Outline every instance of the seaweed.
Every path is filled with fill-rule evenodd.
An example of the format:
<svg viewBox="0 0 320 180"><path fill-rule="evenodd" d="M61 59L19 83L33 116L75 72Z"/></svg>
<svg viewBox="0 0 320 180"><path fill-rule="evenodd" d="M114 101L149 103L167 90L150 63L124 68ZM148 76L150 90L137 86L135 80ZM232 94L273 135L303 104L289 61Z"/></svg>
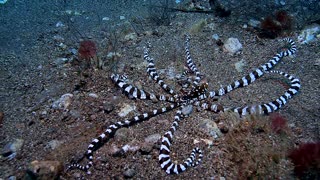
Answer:
<svg viewBox="0 0 320 180"><path fill-rule="evenodd" d="M96 46L94 42L90 40L85 40L81 42L80 41L80 46L78 50L79 56L80 59L84 59L88 60L94 57L95 55L96 57L97 50Z"/></svg>
<svg viewBox="0 0 320 180"><path fill-rule="evenodd" d="M306 143L302 144L297 148L290 151L288 156L294 164L294 171L295 175L299 177L301 179L319 179L320 177L320 140L319 142L313 143Z"/></svg>
<svg viewBox="0 0 320 180"><path fill-rule="evenodd" d="M288 34L292 31L293 23L293 19L286 11L282 10L278 11L276 11L273 16L268 16L261 22L259 31L258 32L258 36L261 38L268 38L272 39L276 38L280 36L284 36Z"/></svg>
<svg viewBox="0 0 320 180"><path fill-rule="evenodd" d="M278 113L274 113L270 115L271 123L271 127L272 131L278 134L284 133L286 132L288 127L287 124L287 120L282 116Z"/></svg>

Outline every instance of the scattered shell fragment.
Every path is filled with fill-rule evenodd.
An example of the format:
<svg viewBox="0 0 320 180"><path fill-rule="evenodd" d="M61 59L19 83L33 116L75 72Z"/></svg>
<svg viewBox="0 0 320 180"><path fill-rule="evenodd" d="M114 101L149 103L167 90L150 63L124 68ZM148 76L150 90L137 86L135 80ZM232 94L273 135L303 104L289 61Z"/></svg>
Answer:
<svg viewBox="0 0 320 180"><path fill-rule="evenodd" d="M72 100L73 94L69 93L62 95L59 99L54 102L53 101L52 108L55 109L64 109L64 110L68 108L70 105Z"/></svg>

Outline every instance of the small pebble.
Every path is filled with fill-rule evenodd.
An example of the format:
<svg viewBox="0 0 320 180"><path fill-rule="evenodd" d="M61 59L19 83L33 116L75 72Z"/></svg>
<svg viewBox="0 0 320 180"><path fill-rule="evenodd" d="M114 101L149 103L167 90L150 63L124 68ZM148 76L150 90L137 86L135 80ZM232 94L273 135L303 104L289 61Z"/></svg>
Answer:
<svg viewBox="0 0 320 180"><path fill-rule="evenodd" d="M47 146L53 150L60 146L63 142L58 140L50 140L52 141L48 142Z"/></svg>
<svg viewBox="0 0 320 180"><path fill-rule="evenodd" d="M118 140L122 142L127 140L127 139L129 135L129 129L127 128L122 128L118 130L117 130L114 136L115 140Z"/></svg>
<svg viewBox="0 0 320 180"><path fill-rule="evenodd" d="M103 109L105 113L109 113L114 110L114 105L112 103L108 102L104 102L103 105Z"/></svg>
<svg viewBox="0 0 320 180"><path fill-rule="evenodd" d="M222 133L215 122L209 119L203 119L200 125L199 126L201 131L203 131L207 133L213 137L213 138L217 138L222 136Z"/></svg>
<svg viewBox="0 0 320 180"><path fill-rule="evenodd" d="M284 0L280 0L280 2L279 2L282 6L286 5L286 2Z"/></svg>
<svg viewBox="0 0 320 180"><path fill-rule="evenodd" d="M57 66L62 65L68 62L70 60L67 58L56 58L58 59L54 60L53 64Z"/></svg>
<svg viewBox="0 0 320 180"><path fill-rule="evenodd" d="M69 112L72 117L76 119L81 117L81 115L80 111L76 110L70 110L70 112Z"/></svg>
<svg viewBox="0 0 320 180"><path fill-rule="evenodd" d="M56 23L56 27L64 27L65 25L60 21Z"/></svg>
<svg viewBox="0 0 320 180"><path fill-rule="evenodd" d="M161 135L159 134L153 134L151 135L150 135L145 138L145 142L148 143L152 144L156 143L160 138L161 140Z"/></svg>
<svg viewBox="0 0 320 180"><path fill-rule="evenodd" d="M74 48L70 48L69 51L69 52L74 55L78 54L78 50Z"/></svg>
<svg viewBox="0 0 320 180"><path fill-rule="evenodd" d="M126 170L123 174L125 178L132 178L136 173L137 172L133 169L130 169Z"/></svg>
<svg viewBox="0 0 320 180"><path fill-rule="evenodd" d="M113 144L111 147L112 148L107 149L109 150L109 154L113 156L114 157L123 157L125 154L125 152L120 148Z"/></svg>
<svg viewBox="0 0 320 180"><path fill-rule="evenodd" d="M67 109L71 103L73 95L73 94L68 93L61 96L61 97L52 104L52 108L55 109Z"/></svg>
<svg viewBox="0 0 320 180"><path fill-rule="evenodd" d="M129 152L127 151L134 152L138 151L141 147L137 145L131 145L127 144L123 146L122 149L124 152Z"/></svg>
<svg viewBox="0 0 320 180"><path fill-rule="evenodd" d="M182 114L186 116L191 114L193 110L193 106L191 105L187 105L189 106L185 106L182 110Z"/></svg>
<svg viewBox="0 0 320 180"><path fill-rule="evenodd" d="M243 68L247 65L246 64L245 60L241 59L241 60L235 63L235 68L237 71L238 72L243 72Z"/></svg>
<svg viewBox="0 0 320 180"><path fill-rule="evenodd" d="M98 95L94 93L89 93L88 96L94 98L98 98Z"/></svg>
<svg viewBox="0 0 320 180"><path fill-rule="evenodd" d="M212 37L214 40L218 40L220 38L218 34L213 34Z"/></svg>
<svg viewBox="0 0 320 180"><path fill-rule="evenodd" d="M143 155L149 154L152 150L153 149L153 145L152 144L144 143L141 148L140 150Z"/></svg>
<svg viewBox="0 0 320 180"><path fill-rule="evenodd" d="M109 21L111 19L108 17L103 17L102 20L105 21Z"/></svg>
<svg viewBox="0 0 320 180"><path fill-rule="evenodd" d="M242 28L247 29L248 27L247 23L246 25L245 23L242 27Z"/></svg>
<svg viewBox="0 0 320 180"><path fill-rule="evenodd" d="M250 19L248 23L249 26L254 27L259 27L261 22L257 20L253 19Z"/></svg>

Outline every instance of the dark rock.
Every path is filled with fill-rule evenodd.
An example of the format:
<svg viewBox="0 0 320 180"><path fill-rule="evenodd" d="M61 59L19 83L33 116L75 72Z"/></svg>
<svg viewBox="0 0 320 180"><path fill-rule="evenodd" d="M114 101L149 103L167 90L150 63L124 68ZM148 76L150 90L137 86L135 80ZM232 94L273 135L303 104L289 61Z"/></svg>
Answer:
<svg viewBox="0 0 320 180"><path fill-rule="evenodd" d="M152 151L153 147L153 144L144 143L140 149L142 155L144 155L148 154Z"/></svg>
<svg viewBox="0 0 320 180"><path fill-rule="evenodd" d="M103 104L103 109L105 113L109 113L114 110L114 105L108 102L107 102Z"/></svg>

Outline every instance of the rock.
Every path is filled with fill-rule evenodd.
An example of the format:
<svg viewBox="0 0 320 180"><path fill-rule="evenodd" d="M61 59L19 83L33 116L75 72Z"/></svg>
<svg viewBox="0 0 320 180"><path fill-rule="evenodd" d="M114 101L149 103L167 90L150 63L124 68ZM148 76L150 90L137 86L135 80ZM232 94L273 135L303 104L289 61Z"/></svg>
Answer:
<svg viewBox="0 0 320 180"><path fill-rule="evenodd" d="M54 35L53 37L54 41L59 42L64 42L64 38L62 36L58 35Z"/></svg>
<svg viewBox="0 0 320 180"><path fill-rule="evenodd" d="M206 145L211 146L214 144L213 140L209 139L201 139Z"/></svg>
<svg viewBox="0 0 320 180"><path fill-rule="evenodd" d="M122 141L126 141L129 135L129 129L127 128L120 128L122 129L117 130L114 136L115 140L118 140L122 142Z"/></svg>
<svg viewBox="0 0 320 180"><path fill-rule="evenodd" d="M129 152L127 151L134 152L138 151L138 150L142 147L138 145L134 145L134 142L129 143L131 144L127 144L122 147L122 150L125 152Z"/></svg>
<svg viewBox="0 0 320 180"><path fill-rule="evenodd" d="M130 33L126 35L125 34L124 40L127 41L136 41L138 37L136 33Z"/></svg>
<svg viewBox="0 0 320 180"><path fill-rule="evenodd" d="M74 118L77 119L81 117L81 115L80 111L76 110L70 110L69 114Z"/></svg>
<svg viewBox="0 0 320 180"><path fill-rule="evenodd" d="M61 162L57 161L38 161L36 160L32 162L31 163L28 169L28 170L31 175L32 172L33 177L40 180L53 179L59 179L59 176L63 170L63 166Z"/></svg>
<svg viewBox="0 0 320 180"><path fill-rule="evenodd" d="M259 27L261 22L257 20L253 19L250 19L248 23L249 26L257 28L258 27Z"/></svg>
<svg viewBox="0 0 320 180"><path fill-rule="evenodd" d="M103 17L102 20L105 21L109 21L111 19L108 17Z"/></svg>
<svg viewBox="0 0 320 180"><path fill-rule="evenodd" d="M225 51L231 53L229 54L234 54L242 49L242 45L237 38L231 38L233 37L229 38L228 38L226 42L224 44L223 48Z"/></svg>
<svg viewBox="0 0 320 180"><path fill-rule="evenodd" d="M66 50L67 49L67 45L65 45L65 44L61 42L61 43L58 44L58 47L62 50Z"/></svg>
<svg viewBox="0 0 320 180"><path fill-rule="evenodd" d="M53 64L57 66L63 65L64 64L68 62L70 60L67 58L56 58L58 59L54 60Z"/></svg>
<svg viewBox="0 0 320 180"><path fill-rule="evenodd" d="M162 135L161 137L161 134L153 134L151 135L150 135L145 138L145 142L151 144L155 144L160 138L161 140Z"/></svg>
<svg viewBox="0 0 320 180"><path fill-rule="evenodd" d="M131 169L127 169L123 174L125 178L132 178L136 173L136 171L135 170L130 168Z"/></svg>
<svg viewBox="0 0 320 180"><path fill-rule="evenodd" d="M55 26L59 28L60 27L64 27L65 25L60 21L58 21Z"/></svg>
<svg viewBox="0 0 320 180"><path fill-rule="evenodd" d="M212 37L212 39L217 40L220 38L218 34L213 34Z"/></svg>
<svg viewBox="0 0 320 180"><path fill-rule="evenodd" d="M242 28L247 29L248 27L248 25L247 24L243 24Z"/></svg>
<svg viewBox="0 0 320 180"><path fill-rule="evenodd" d="M301 44L306 44L310 42L314 41L318 38L319 40L320 36L320 25L318 24L311 24L313 25L306 26L301 32L298 37L298 42Z"/></svg>
<svg viewBox="0 0 320 180"><path fill-rule="evenodd" d="M166 75L167 78L173 80L171 79L175 79L177 74L176 73L176 69L172 66L170 66L166 72L167 76Z"/></svg>
<svg viewBox="0 0 320 180"><path fill-rule="evenodd" d="M122 57L121 56L121 54L117 52L109 52L107 55L107 60L111 60L114 59Z"/></svg>
<svg viewBox="0 0 320 180"><path fill-rule="evenodd" d="M202 130L209 134L214 138L217 138L222 136L222 133L215 122L209 119L204 119L200 125L199 124L200 130Z"/></svg>
<svg viewBox="0 0 320 180"><path fill-rule="evenodd" d="M210 23L206 25L208 26L207 27L213 31L216 30L216 24L214 23Z"/></svg>
<svg viewBox="0 0 320 180"><path fill-rule="evenodd" d="M16 180L19 179L15 176L10 176L9 175L8 180Z"/></svg>
<svg viewBox="0 0 320 180"><path fill-rule="evenodd" d="M190 115L191 114L193 110L193 106L191 105L187 105L189 106L184 106L181 111L182 111L182 114L186 116Z"/></svg>
<svg viewBox="0 0 320 180"><path fill-rule="evenodd" d="M72 101L73 94L68 93L63 95L59 98L59 99L54 102L53 101L52 108L55 109L61 109L66 110L68 108Z"/></svg>
<svg viewBox="0 0 320 180"><path fill-rule="evenodd" d="M153 148L153 144L145 143L141 146L141 149L140 150L143 155L149 154L152 150Z"/></svg>
<svg viewBox="0 0 320 180"><path fill-rule="evenodd" d="M123 157L125 153L124 152L121 148L118 147L114 144L113 143L109 149L108 147L108 154L112 155L114 157Z"/></svg>
<svg viewBox="0 0 320 180"><path fill-rule="evenodd" d="M47 146L53 150L54 149L58 147L62 144L63 144L63 141L55 140L50 140L52 141L48 142Z"/></svg>
<svg viewBox="0 0 320 180"><path fill-rule="evenodd" d="M286 3L285 0L280 0L279 3L279 4L283 6L287 4Z"/></svg>
<svg viewBox="0 0 320 180"><path fill-rule="evenodd" d="M236 68L237 72L243 72L243 68L246 64L244 60L242 58L241 60L235 63L234 66L235 64L235 70Z"/></svg>
<svg viewBox="0 0 320 180"><path fill-rule="evenodd" d="M94 98L98 98L98 95L94 93L89 93L88 96Z"/></svg>
<svg viewBox="0 0 320 180"><path fill-rule="evenodd" d="M105 113L109 113L114 110L114 105L112 103L108 102L104 102L103 105L103 109Z"/></svg>
<svg viewBox="0 0 320 180"><path fill-rule="evenodd" d="M69 50L68 48L68 52L73 55L77 55L78 54L78 50L74 48L70 48Z"/></svg>
<svg viewBox="0 0 320 180"><path fill-rule="evenodd" d="M6 0L1 0L0 3L0 4L4 4L8 1Z"/></svg>
<svg viewBox="0 0 320 180"><path fill-rule="evenodd" d="M2 156L9 159L10 160L11 160L16 157L16 155L20 152L22 147L24 143L24 140L22 139L15 139L15 141L11 143L6 144L1 153L1 157Z"/></svg>
<svg viewBox="0 0 320 180"><path fill-rule="evenodd" d="M136 109L136 107L128 104L123 104L122 108L121 108L119 113L118 114L120 117L124 117L132 111Z"/></svg>

